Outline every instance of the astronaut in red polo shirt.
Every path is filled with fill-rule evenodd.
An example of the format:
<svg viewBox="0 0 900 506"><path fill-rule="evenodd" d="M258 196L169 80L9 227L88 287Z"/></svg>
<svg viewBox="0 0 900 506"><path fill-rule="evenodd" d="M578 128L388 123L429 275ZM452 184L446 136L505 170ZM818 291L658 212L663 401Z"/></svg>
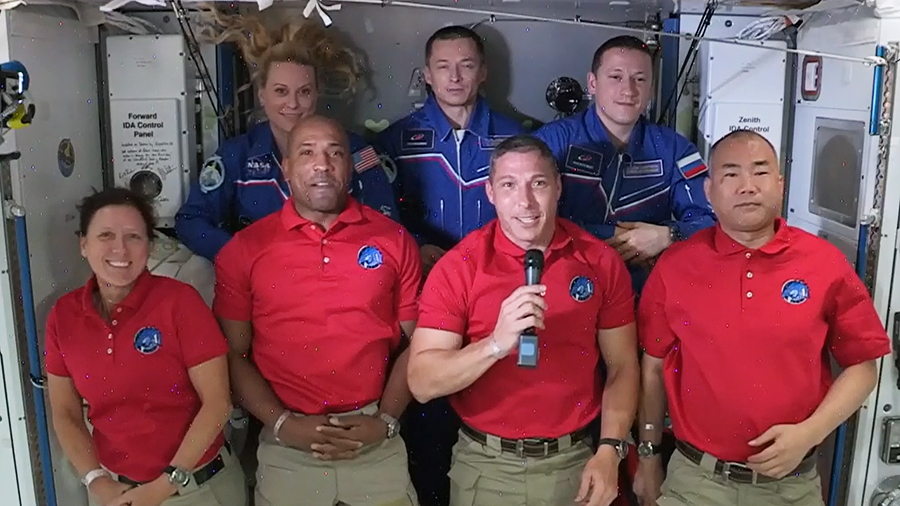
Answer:
<svg viewBox="0 0 900 506"><path fill-rule="evenodd" d="M147 267L155 226L152 203L127 188L108 188L85 198L80 205L80 247L93 273L86 284L60 297L51 310L46 322L45 359L53 426L64 453L88 490L91 504L102 506L243 506L248 503L243 471L224 438L222 428L231 410L226 354L228 346L211 312L195 289L179 281L151 274ZM88 404L88 418L84 417L84 402ZM77 502L68 496L62 504Z"/></svg>
<svg viewBox="0 0 900 506"><path fill-rule="evenodd" d="M627 451L625 440L637 407L639 375L634 318L634 297L627 268L615 250L555 213L562 183L551 152L541 139L521 134L500 142L492 156L486 192L499 217L466 237L437 262L423 286L418 324L410 346L409 387L421 402L447 395L463 422L450 471L452 506L486 506L568 504L578 501L591 506L607 506L617 495L617 467ZM523 286L523 260L530 249L538 249L545 262L540 285ZM595 454L590 447L588 425L602 412L601 444ZM526 343L518 351L519 335L533 327L539 339L534 349ZM519 366L519 351L526 357L538 350L534 367ZM604 359L609 376L603 389L597 365Z"/></svg>
<svg viewBox="0 0 900 506"><path fill-rule="evenodd" d="M213 306L231 346L229 362L236 399L265 425L260 437L255 505L260 506L325 506L414 505L418 502L408 474L406 451L397 420L410 399L406 378L407 351L401 352L401 329L410 336L415 324L422 262L415 241L400 224L352 199L348 190L352 167L347 136L336 122L319 116L302 120L291 133L288 152L282 166L293 196L280 211L258 221L236 234L216 257L216 288Z"/></svg>
<svg viewBox="0 0 900 506"><path fill-rule="evenodd" d="M704 186L719 223L670 248L658 261L643 291L639 311L640 338L645 351L642 368L641 446L650 449L658 443L667 401L678 449L669 464L664 484L661 459L644 450L634 486L644 505L674 506L783 505L815 506L823 504L815 447L858 409L877 384L877 360L890 352L889 340L868 292L843 254L829 242L786 224L779 216L784 186L773 147L755 132L737 131L722 138L711 148L711 175ZM845 370L833 381L826 349Z"/></svg>

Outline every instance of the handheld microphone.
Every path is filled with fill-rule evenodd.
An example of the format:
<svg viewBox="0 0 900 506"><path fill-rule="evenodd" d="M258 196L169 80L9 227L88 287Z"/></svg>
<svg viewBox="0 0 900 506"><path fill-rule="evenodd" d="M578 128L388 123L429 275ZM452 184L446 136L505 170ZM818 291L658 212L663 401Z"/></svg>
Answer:
<svg viewBox="0 0 900 506"><path fill-rule="evenodd" d="M534 328L530 327L522 332L519 338L518 349L518 356L517 365L521 367L536 367L539 355L538 338ZM535 249L531 249L526 252L524 263L526 285L534 285L539 284L544 264L544 254L539 250Z"/></svg>

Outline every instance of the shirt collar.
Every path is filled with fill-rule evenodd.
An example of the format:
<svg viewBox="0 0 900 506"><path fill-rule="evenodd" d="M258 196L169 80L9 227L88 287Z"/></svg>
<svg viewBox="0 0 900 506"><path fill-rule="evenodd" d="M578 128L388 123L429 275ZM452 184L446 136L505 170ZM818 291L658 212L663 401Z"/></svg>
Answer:
<svg viewBox="0 0 900 506"><path fill-rule="evenodd" d="M291 199L288 199L282 208L281 215L281 221L286 230L291 230L312 223L311 221L299 215L295 208ZM344 210L340 213L332 226L342 223L347 224L356 223L361 221L365 218L362 213L361 205L352 197L348 196L347 205Z"/></svg>
<svg viewBox="0 0 900 506"><path fill-rule="evenodd" d="M146 268L138 277L127 296L113 308L124 307L132 309L137 309L142 305L148 294L152 285L152 275ZM97 292L99 287L96 275L92 275L83 288L82 297L83 310L86 314L97 313L99 312L94 302L94 293Z"/></svg>
<svg viewBox="0 0 900 506"><path fill-rule="evenodd" d="M610 139L606 128L597 113L596 109L596 105L593 101L588 108L584 111L586 128L589 136L595 144L600 144L607 143L612 146L615 146ZM646 124L646 120L642 114L633 128L626 151L628 153L634 155L641 153L644 139L644 131Z"/></svg>
<svg viewBox="0 0 900 506"><path fill-rule="evenodd" d="M757 250L763 253L773 255L779 253L789 247L791 242L790 228L786 223L783 218L777 217L774 224L775 230L775 234L772 239ZM732 238L722 229L721 224L715 224L714 246L717 252L725 255L729 255L746 251L750 249L736 241Z"/></svg>
<svg viewBox="0 0 900 506"><path fill-rule="evenodd" d="M504 232L500 224L499 219L495 219L492 226L493 240L493 244L494 250L503 254L516 258L524 259L526 251L511 241ZM545 254L546 258L551 253L561 249L567 245L572 241L572 237L561 218L556 219L554 234L550 244Z"/></svg>
<svg viewBox="0 0 900 506"><path fill-rule="evenodd" d="M485 138L490 135L489 129L490 125L490 112L485 100L479 94L467 125L463 129L480 137ZM426 116L435 130L437 135L441 141L446 140L453 130L452 126L441 109L433 95L429 95L423 107Z"/></svg>

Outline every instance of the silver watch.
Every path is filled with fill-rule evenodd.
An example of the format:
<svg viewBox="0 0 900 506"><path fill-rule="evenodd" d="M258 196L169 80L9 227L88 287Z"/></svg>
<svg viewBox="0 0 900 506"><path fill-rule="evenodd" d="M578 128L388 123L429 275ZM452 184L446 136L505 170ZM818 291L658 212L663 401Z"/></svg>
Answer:
<svg viewBox="0 0 900 506"><path fill-rule="evenodd" d="M167 466L164 471L168 478L169 483L180 489L187 487L191 480L192 476L191 472L183 468L171 466Z"/></svg>
<svg viewBox="0 0 900 506"><path fill-rule="evenodd" d="M387 427L387 431L386 438L391 439L397 436L399 432L400 428L400 424L398 420L391 416L386 413L380 413L379 418L384 421Z"/></svg>

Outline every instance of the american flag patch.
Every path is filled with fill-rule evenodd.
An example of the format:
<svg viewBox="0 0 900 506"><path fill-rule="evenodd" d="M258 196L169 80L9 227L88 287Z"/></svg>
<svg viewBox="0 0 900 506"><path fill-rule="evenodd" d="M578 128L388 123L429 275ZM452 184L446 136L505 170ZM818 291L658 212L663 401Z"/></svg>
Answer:
<svg viewBox="0 0 900 506"><path fill-rule="evenodd" d="M363 149L358 151L352 155L355 169L357 173L361 173L380 164L380 160L378 155L372 146L368 146Z"/></svg>

